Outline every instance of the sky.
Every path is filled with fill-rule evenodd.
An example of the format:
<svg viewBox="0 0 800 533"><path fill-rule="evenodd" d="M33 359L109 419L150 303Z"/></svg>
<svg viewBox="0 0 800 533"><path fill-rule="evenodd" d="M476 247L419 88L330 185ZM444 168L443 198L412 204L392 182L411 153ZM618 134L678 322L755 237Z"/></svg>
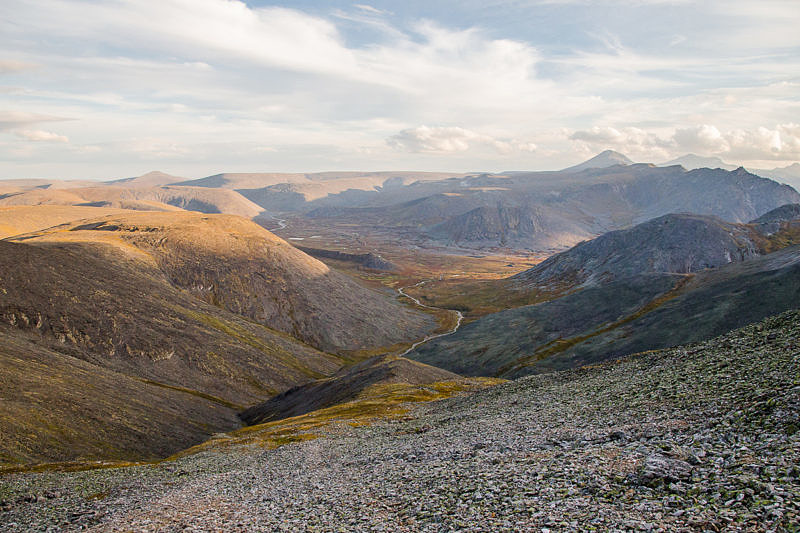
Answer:
<svg viewBox="0 0 800 533"><path fill-rule="evenodd" d="M636 161L659 163L690 152L756 168L776 168L800 160L800 0L681 1L677 0L500 0L310 1L277 2L220 0L0 0L0 178L105 179L135 176L156 169L180 176L200 177L222 172L307 172L329 170L400 170L467 171L539 170L568 167L606 149L616 149Z"/></svg>

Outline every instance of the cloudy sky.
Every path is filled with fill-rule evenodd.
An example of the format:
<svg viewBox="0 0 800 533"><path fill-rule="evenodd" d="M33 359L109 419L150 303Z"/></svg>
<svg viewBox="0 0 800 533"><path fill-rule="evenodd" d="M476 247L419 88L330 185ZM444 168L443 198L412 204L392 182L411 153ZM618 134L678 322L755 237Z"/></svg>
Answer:
<svg viewBox="0 0 800 533"><path fill-rule="evenodd" d="M225 171L414 170L460 171L562 168L610 147L638 161L660 162L690 152L760 168L785 166L800 159L800 4L797 0L732 0L699 2L660 0L423 0L351 2L298 0L290 2L215 0L0 0L0 177L101 178L133 176L155 169L194 178Z"/></svg>

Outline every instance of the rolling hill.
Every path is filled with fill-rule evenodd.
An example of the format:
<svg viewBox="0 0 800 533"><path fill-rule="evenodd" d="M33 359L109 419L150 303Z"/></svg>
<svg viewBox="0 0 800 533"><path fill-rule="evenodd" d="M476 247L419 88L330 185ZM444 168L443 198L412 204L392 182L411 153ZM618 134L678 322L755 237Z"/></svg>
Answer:
<svg viewBox="0 0 800 533"><path fill-rule="evenodd" d="M49 189L36 189L11 195L0 199L0 206L43 205L67 205L122 208L149 211L167 211L180 209L210 213L222 213L238 215L250 218L258 215L262 209L234 191L226 190L210 190L205 188L168 186L158 187L125 187L107 185L53 190Z"/></svg>
<svg viewBox="0 0 800 533"><path fill-rule="evenodd" d="M320 351L292 336L297 335L326 349L345 351L395 344L422 336L434 323L429 316L405 308L391 297L365 288L296 249L250 221L234 216L179 212L128 212L92 219L75 221L0 241L0 346L4 346L0 371L10 390L28 391L14 397L14 415L3 419L1 432L18 438L3 441L2 456L10 461L127 458L150 458L173 452L236 424L235 412L293 386L335 373L344 360ZM75 401L47 412L48 401L74 397ZM101 397L93 414L90 405L105 387L114 387L116 392ZM95 430L96 435L77 445L82 433ZM165 418L154 424L147 421L159 411ZM83 393L72 390L78 382L85 384Z"/></svg>
<svg viewBox="0 0 800 533"><path fill-rule="evenodd" d="M140 176L107 181L103 183L112 186L122 186L130 188L147 188L164 186L174 184L180 182L185 181L185 178L175 176L159 171L152 171Z"/></svg>
<svg viewBox="0 0 800 533"><path fill-rule="evenodd" d="M72 221L99 217L112 214L121 214L127 211L119 209L78 206L63 206L22 206L0 207L0 240L12 236L41 230Z"/></svg>
<svg viewBox="0 0 800 533"><path fill-rule="evenodd" d="M393 297L363 287L347 276L332 270L256 224L240 217L182 212L169 213L135 213L61 226L17 239L30 244L57 242L111 242L129 253L133 251L155 264L172 285L205 302L291 335L326 351L359 350L391 345L421 336L434 325L428 315L413 311L394 301Z"/></svg>

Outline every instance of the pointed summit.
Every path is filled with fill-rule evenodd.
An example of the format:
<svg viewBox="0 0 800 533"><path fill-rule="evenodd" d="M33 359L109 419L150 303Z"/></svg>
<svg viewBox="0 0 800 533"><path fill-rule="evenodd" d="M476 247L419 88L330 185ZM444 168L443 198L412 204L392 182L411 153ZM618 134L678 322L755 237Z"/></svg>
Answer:
<svg viewBox="0 0 800 533"><path fill-rule="evenodd" d="M634 162L624 155L613 150L606 150L586 161L577 165L563 169L565 171L580 171L593 168L605 168L617 165L630 165Z"/></svg>

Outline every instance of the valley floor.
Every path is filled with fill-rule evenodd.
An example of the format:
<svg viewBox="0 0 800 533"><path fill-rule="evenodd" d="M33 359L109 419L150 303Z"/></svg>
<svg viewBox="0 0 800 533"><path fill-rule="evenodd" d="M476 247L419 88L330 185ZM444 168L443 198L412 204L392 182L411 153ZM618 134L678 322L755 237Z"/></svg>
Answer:
<svg viewBox="0 0 800 533"><path fill-rule="evenodd" d="M252 446L203 451L157 465L67 473L12 474L0 478L0 530L93 529L99 531L568 531L796 531L800 516L800 316L796 310L700 344L637 355L599 366L524 378L485 390L413 408L411 417L355 428L343 421L315 440L293 443L271 450Z"/></svg>

